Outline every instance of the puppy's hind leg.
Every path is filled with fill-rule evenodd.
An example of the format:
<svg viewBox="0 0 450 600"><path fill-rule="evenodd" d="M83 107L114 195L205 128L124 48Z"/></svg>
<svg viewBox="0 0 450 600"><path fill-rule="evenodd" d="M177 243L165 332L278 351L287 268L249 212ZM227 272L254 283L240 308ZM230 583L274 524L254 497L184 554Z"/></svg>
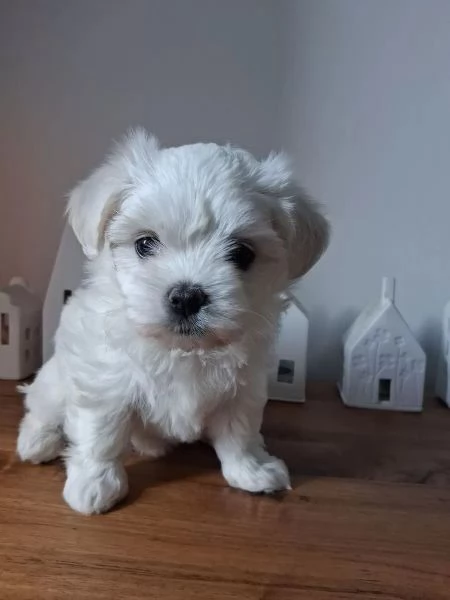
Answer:
<svg viewBox="0 0 450 600"><path fill-rule="evenodd" d="M26 413L20 425L17 446L17 451L21 460L36 463L41 463L51 461L60 455L64 446L62 428L64 416L64 392L55 360L53 356L42 368L32 384L23 388L26 397L25 401Z"/></svg>
<svg viewBox="0 0 450 600"><path fill-rule="evenodd" d="M133 450L137 453L151 459L155 459L163 456L169 448L169 442L163 439L161 435L151 423L144 424L139 416L135 415L132 422L131 443Z"/></svg>

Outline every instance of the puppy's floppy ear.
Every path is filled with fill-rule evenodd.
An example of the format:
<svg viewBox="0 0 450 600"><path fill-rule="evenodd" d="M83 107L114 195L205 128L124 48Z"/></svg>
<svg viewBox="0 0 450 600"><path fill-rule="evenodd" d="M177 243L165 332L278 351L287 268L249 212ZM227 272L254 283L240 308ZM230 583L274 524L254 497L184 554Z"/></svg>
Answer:
<svg viewBox="0 0 450 600"><path fill-rule="evenodd" d="M142 176L150 170L154 156L158 149L158 141L141 128L134 130L130 130L121 142L115 148L103 165L96 170L85 180L78 184L76 188L70 193L67 210L69 222L87 257L91 259L96 257L103 246L106 229L109 221L119 207L125 193L129 192Z"/></svg>
<svg viewBox="0 0 450 600"><path fill-rule="evenodd" d="M307 196L294 180L288 159L284 154L270 154L268 158L258 164L255 174L255 184L258 191L268 198L271 202L274 227L278 234L283 240L287 248L288 256L289 279L294 280L307 273L318 260L327 247L329 240L329 224L321 212L317 203Z"/></svg>

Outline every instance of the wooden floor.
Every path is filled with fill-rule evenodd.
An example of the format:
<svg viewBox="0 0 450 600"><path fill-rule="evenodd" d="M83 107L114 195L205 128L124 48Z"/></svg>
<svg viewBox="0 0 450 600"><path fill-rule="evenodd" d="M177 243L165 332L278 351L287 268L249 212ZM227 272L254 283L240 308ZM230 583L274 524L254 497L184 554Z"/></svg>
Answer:
<svg viewBox="0 0 450 600"><path fill-rule="evenodd" d="M265 427L269 448L287 461L293 475L294 491L278 497L257 497L229 489L222 480L214 454L207 446L184 446L160 462L136 462L129 465L131 493L126 502L108 515L84 518L71 511L61 499L64 474L61 465L34 466L19 464L14 455L16 428L23 408L11 384L0 383L0 600L127 600L144 599L167 600L256 600L338 600L342 599L405 600L450 599L450 411L431 400L421 416L345 410L329 386L313 386L306 406L272 403L267 409Z"/></svg>

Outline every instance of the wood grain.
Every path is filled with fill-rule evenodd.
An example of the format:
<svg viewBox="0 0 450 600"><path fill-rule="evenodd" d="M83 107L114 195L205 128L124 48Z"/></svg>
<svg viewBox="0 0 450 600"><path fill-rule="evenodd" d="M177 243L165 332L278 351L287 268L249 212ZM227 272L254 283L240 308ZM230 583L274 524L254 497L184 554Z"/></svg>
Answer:
<svg viewBox="0 0 450 600"><path fill-rule="evenodd" d="M271 403L266 413L265 430L270 449L286 459L294 476L294 490L284 495L272 497L253 496L229 489L222 480L215 456L207 446L182 446L166 458L155 462L131 460L128 466L131 491L129 498L113 512L100 517L82 517L72 512L61 500L64 473L60 464L33 466L18 463L14 456L16 429L23 408L12 384L0 382L0 600L94 600L137 599L188 600L238 599L243 600L339 600L343 599L386 600L449 600L450 592L450 412L431 400L422 415L384 414L344 409L330 386L312 386L306 406Z"/></svg>

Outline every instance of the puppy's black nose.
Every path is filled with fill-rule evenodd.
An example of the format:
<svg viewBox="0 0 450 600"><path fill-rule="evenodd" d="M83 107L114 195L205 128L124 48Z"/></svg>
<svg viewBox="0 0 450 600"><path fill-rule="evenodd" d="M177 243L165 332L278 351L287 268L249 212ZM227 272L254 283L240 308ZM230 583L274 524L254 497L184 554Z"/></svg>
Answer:
<svg viewBox="0 0 450 600"><path fill-rule="evenodd" d="M168 293L168 300L171 311L177 315L184 317L188 317L197 314L201 308L209 303L209 299L207 295L200 286L194 285L187 283L180 283L171 289Z"/></svg>

